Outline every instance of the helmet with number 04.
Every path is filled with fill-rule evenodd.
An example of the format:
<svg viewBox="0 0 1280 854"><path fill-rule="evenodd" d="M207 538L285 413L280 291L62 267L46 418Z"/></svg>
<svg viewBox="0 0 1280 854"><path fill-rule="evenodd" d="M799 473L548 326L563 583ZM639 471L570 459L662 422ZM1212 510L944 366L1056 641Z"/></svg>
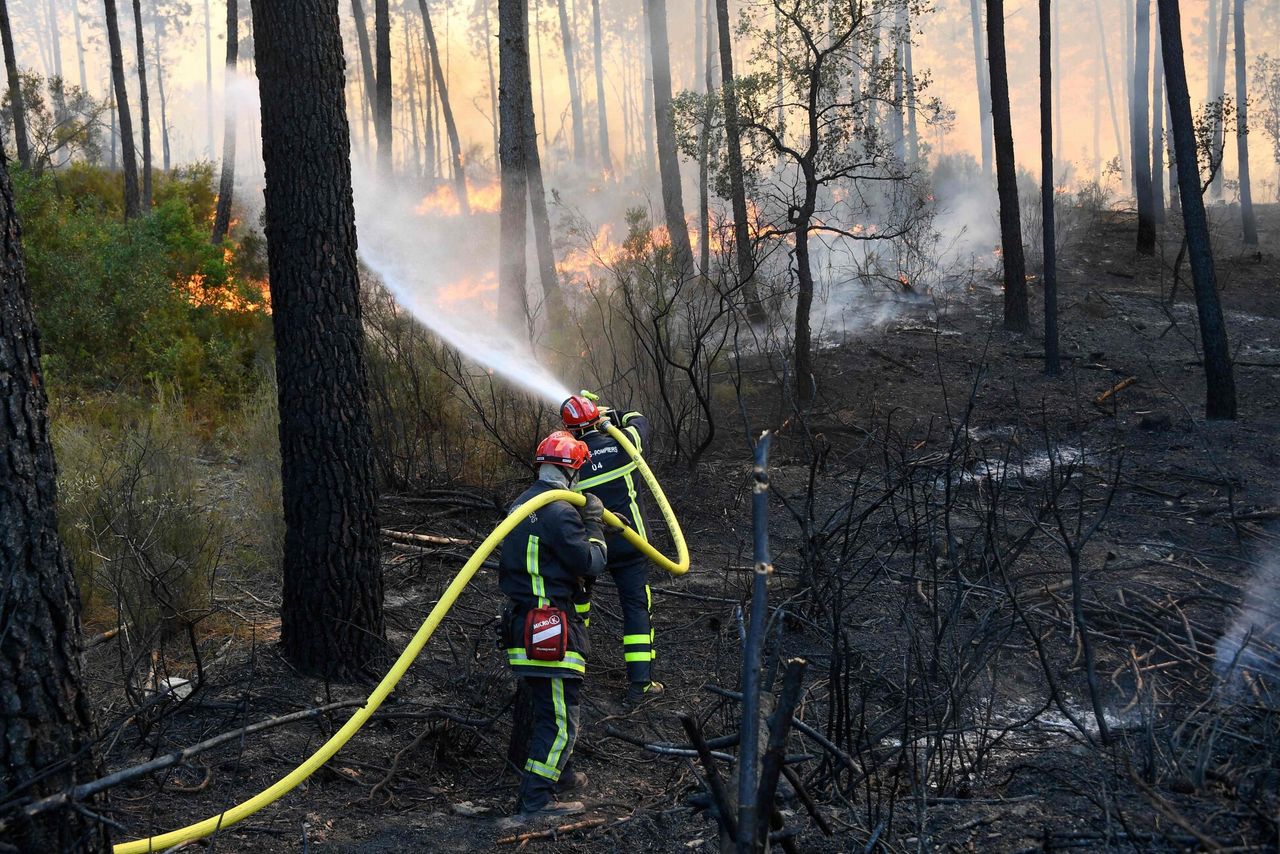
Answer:
<svg viewBox="0 0 1280 854"><path fill-rule="evenodd" d="M586 443L576 438L567 431L561 430L550 434L536 448L535 463L556 465L576 471L589 459L591 455Z"/></svg>
<svg viewBox="0 0 1280 854"><path fill-rule="evenodd" d="M560 412L564 425L570 430L583 430L595 424L601 417L600 409L595 402L585 396L573 395L568 398L561 404Z"/></svg>

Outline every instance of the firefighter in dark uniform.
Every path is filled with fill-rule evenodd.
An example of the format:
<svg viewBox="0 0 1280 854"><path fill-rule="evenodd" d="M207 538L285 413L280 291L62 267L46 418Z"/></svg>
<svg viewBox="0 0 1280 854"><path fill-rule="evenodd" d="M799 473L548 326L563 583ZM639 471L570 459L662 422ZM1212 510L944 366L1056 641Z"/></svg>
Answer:
<svg viewBox="0 0 1280 854"><path fill-rule="evenodd" d="M588 496L588 504L580 510L566 501L554 501L523 519L502 542L499 566L499 585L509 602L503 617L503 640L511 670L528 684L533 700L533 723L517 806L520 817L572 814L585 810L581 802L561 802L556 795L585 785L585 775L572 770L572 757L578 726L580 693L589 646L586 628L573 607L587 580L601 573L607 561L600 500ZM571 489L580 469L590 456L587 445L563 430L548 436L537 448L538 480L517 499L511 510L548 490ZM566 630L557 661L542 648L545 634Z"/></svg>
<svg viewBox="0 0 1280 854"><path fill-rule="evenodd" d="M643 483L636 464L608 433L598 428L601 412L594 402L585 397L574 396L562 403L561 414L566 427L585 442L591 454L590 462L582 471L574 490L598 497L607 509L630 522L635 531L647 539L646 506ZM656 654L652 624L652 593L648 583L650 560L612 528L606 533L608 568L618 590L623 622L623 648L629 685L626 696L627 703L633 704L664 690L662 684L652 679L652 669ZM649 423L638 411L611 416L641 453L649 441ZM589 595L574 603L580 616L589 622L590 604Z"/></svg>

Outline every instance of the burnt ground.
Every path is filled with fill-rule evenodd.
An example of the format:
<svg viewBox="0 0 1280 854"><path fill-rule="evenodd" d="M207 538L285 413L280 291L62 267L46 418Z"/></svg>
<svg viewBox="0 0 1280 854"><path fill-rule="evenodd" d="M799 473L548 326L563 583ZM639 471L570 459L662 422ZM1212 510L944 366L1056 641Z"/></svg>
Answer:
<svg viewBox="0 0 1280 854"><path fill-rule="evenodd" d="M999 295L983 282L952 299L921 302L887 326L825 349L818 360L820 399L803 418L779 404L762 361L743 363L753 429L781 426L773 455L773 605L786 605L770 650L811 662L800 716L851 755L848 768L806 737L794 736L789 751L813 756L797 767L834 834L825 837L797 802L783 807L803 851L1235 850L1275 850L1280 812L1280 696L1263 675L1222 683L1217 648L1242 603L1271 596L1255 581L1276 561L1280 423L1280 208L1262 208L1263 255L1244 254L1232 240L1229 210L1219 210L1218 268L1237 366L1240 420L1206 425L1194 310L1185 273L1172 307L1166 307L1176 243L1162 260L1135 257L1131 218L1107 216L1064 253L1061 304L1064 374L1052 380L1041 373L1039 336L999 331ZM526 844L555 851L708 851L716 849L715 822L686 803L701 787L693 764L630 743L685 741L675 711L694 711L714 736L736 728L737 706L705 686L736 686L740 640L735 611L750 585L749 475L743 431L731 410L720 442L695 473L663 472L695 558L688 577L654 579L659 674L669 691L634 711L618 704L624 685L616 602L607 582L597 589L592 655L577 755L595 825ZM298 792L212 840L221 851L515 851L499 821L514 800L516 777L505 763L512 685L492 640L499 599L493 573L483 572L375 720ZM148 733L171 749L271 716L363 696L363 688L300 679L278 658L273 590L229 592L228 606L243 623L203 689ZM270 785L321 743L352 710L344 708L203 753L178 770L115 789L112 815L134 834L168 829L215 813ZM388 549L388 620L396 649L408 639L467 551L402 546ZM472 537L499 517L455 495L387 499L385 525L404 531ZM1110 739L1102 744L1072 607L1076 590L1093 645L1098 698ZM1104 516L1081 553L1079 585L1073 585L1053 504L1069 534ZM109 754L112 769L143 761L151 753L131 724ZM104 643L95 666L111 667Z"/></svg>

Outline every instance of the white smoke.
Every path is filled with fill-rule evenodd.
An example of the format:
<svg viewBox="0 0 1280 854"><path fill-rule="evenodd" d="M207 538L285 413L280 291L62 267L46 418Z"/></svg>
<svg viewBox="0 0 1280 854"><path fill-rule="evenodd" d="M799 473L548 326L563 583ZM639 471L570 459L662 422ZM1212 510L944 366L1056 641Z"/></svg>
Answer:
<svg viewBox="0 0 1280 854"><path fill-rule="evenodd" d="M1249 586L1239 612L1217 644L1217 658L1215 670L1225 683L1231 695L1236 695L1244 688L1246 682L1256 684L1261 679L1270 681L1273 699L1280 699L1280 693L1275 692L1276 680L1280 679L1280 559L1272 559L1261 567Z"/></svg>

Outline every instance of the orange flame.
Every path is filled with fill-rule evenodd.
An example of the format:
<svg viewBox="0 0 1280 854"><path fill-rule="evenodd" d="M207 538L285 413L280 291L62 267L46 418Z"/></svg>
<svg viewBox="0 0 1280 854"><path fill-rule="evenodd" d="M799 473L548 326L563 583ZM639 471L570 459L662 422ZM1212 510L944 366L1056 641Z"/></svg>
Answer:
<svg viewBox="0 0 1280 854"><path fill-rule="evenodd" d="M443 183L432 192L423 198L415 209L416 214L424 216L456 217L461 215L461 206L452 183ZM495 179L483 185L477 185L468 180L467 185L468 204L472 213L496 213L500 210L501 200L501 186L499 180Z"/></svg>

